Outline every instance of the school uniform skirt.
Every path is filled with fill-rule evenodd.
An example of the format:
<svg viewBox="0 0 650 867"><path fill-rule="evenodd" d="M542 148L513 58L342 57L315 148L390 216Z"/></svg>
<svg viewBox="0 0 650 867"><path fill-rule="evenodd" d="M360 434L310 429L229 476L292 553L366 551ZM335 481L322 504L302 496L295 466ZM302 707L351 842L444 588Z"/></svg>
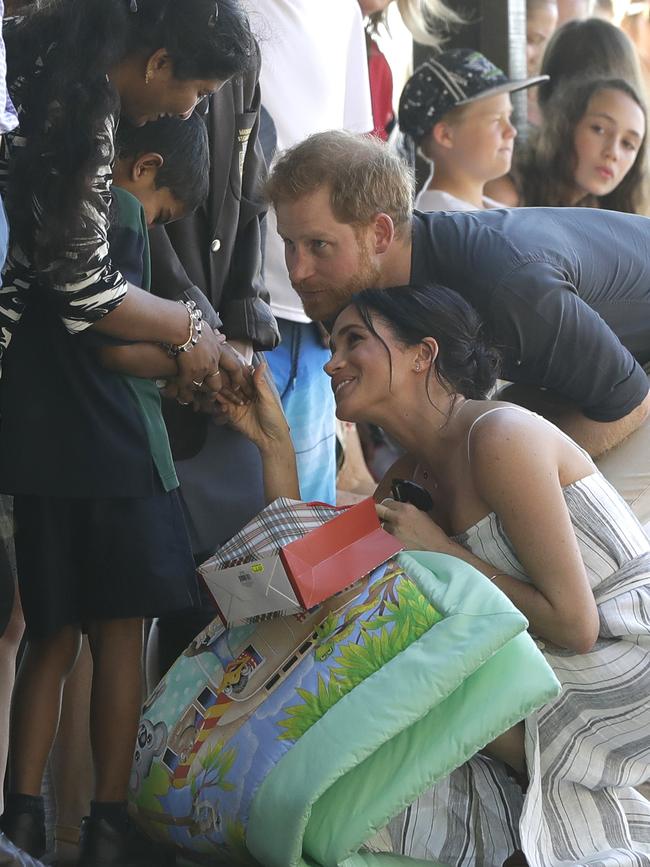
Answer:
<svg viewBox="0 0 650 867"><path fill-rule="evenodd" d="M15 543L18 578L28 635L31 639L47 637L67 625L87 626L91 622L113 619L149 618L193 608L198 604L198 588L195 567L178 492L174 490L144 497L118 498L75 498L17 494L14 499Z"/></svg>

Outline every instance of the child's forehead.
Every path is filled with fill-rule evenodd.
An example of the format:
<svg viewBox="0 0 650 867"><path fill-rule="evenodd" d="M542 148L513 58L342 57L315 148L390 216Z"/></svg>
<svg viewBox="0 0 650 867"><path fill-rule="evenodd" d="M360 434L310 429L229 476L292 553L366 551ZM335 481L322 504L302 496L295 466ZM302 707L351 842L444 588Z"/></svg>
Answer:
<svg viewBox="0 0 650 867"><path fill-rule="evenodd" d="M480 96L468 103L457 106L442 117L441 120L458 120L477 117L512 108L511 96L510 92L502 92L496 94L489 92L484 96Z"/></svg>

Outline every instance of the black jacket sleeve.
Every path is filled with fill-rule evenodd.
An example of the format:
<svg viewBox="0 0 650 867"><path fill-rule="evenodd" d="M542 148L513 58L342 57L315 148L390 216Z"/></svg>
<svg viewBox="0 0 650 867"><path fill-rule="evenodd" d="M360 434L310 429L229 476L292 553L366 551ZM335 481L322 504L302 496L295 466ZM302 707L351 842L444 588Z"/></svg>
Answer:
<svg viewBox="0 0 650 867"><path fill-rule="evenodd" d="M200 287L222 319L224 333L231 339L250 340L256 350L273 349L279 341L278 330L261 277L262 226L266 210L262 189L266 175L266 168L258 139L260 98L258 55L247 74L228 81L211 99L207 119L211 156L209 201L193 214L164 228L151 229L152 291L165 297L177 297L192 287ZM164 245L163 233L171 243Z"/></svg>
<svg viewBox="0 0 650 867"><path fill-rule="evenodd" d="M244 91L245 110L241 115L244 131L249 128L244 118L249 117L253 122L245 149L241 171L241 193L238 225L229 269L223 288L223 294L220 311L224 324L225 333L230 337L251 340L256 350L271 349L279 343L279 332L269 304L269 296L262 278L262 262L263 224L267 207L263 195L263 188L268 174L259 136L261 99L259 81L260 58L258 53L255 75L249 79L249 87L253 83L252 98L249 103L246 85Z"/></svg>

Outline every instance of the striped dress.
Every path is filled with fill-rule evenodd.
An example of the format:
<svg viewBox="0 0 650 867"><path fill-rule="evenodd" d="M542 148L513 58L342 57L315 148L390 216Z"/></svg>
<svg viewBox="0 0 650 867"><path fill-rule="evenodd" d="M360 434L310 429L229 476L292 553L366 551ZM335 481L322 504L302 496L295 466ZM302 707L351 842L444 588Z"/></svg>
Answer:
<svg viewBox="0 0 650 867"><path fill-rule="evenodd" d="M421 797L389 826L393 850L419 858L436 860L450 867L500 867L513 852L523 851L529 867L565 867L572 864L605 867L650 867L650 803L635 790L650 778L650 542L624 501L598 471L564 488L564 495L600 614L600 636L592 651L582 656L542 641L537 642L564 688L559 697L525 720L525 751L530 782L525 795L500 762L478 755ZM455 540L499 570L529 582L497 515L492 512Z"/></svg>

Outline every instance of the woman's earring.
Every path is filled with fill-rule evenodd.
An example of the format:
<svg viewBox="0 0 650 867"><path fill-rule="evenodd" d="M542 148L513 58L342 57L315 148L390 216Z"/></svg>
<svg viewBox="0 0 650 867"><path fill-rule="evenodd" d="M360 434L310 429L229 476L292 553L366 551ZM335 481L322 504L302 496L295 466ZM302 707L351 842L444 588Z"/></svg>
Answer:
<svg viewBox="0 0 650 867"><path fill-rule="evenodd" d="M417 362L415 364L415 370L416 372L420 372L420 364L421 363Z"/></svg>
<svg viewBox="0 0 650 867"><path fill-rule="evenodd" d="M145 76L145 84L147 85L150 83L152 75L150 68L147 68L147 70Z"/></svg>

